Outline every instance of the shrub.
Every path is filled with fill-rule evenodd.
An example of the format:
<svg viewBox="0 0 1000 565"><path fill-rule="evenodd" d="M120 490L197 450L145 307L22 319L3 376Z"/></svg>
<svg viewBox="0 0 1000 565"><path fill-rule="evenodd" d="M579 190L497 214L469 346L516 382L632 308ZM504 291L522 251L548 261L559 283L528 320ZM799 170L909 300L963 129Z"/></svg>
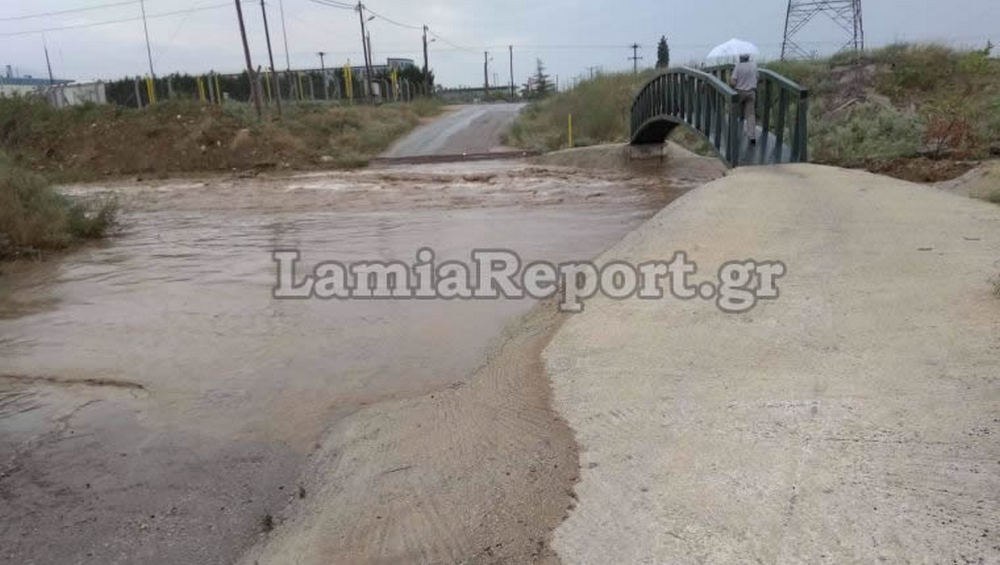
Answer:
<svg viewBox="0 0 1000 565"><path fill-rule="evenodd" d="M9 159L0 154L0 241L13 248L54 249L64 248L77 240L103 237L115 224L118 208L115 199L97 199L89 201L75 201L55 191L42 176L12 165ZM10 250L0 249L0 255L8 254Z"/></svg>
<svg viewBox="0 0 1000 565"><path fill-rule="evenodd" d="M851 166L858 166L869 160L912 156L918 153L922 142L922 123L916 115L893 108L873 103L862 103L841 114L823 119L812 119L810 141L813 158L817 162Z"/></svg>
<svg viewBox="0 0 1000 565"><path fill-rule="evenodd" d="M623 141L628 137L628 119L631 102L637 88L652 76L652 72L635 75L628 73L603 74L581 82L571 90L555 94L532 104L523 112L507 136L509 142L522 147L539 150L554 150L568 146L568 115L573 114L574 144L578 146Z"/></svg>
<svg viewBox="0 0 1000 565"><path fill-rule="evenodd" d="M889 66L888 72L881 73L876 83L876 87L879 92L895 99L904 98L920 92L928 92L952 84L959 69L960 54L945 46L934 44L911 44L909 45L894 45L871 52L871 59Z"/></svg>

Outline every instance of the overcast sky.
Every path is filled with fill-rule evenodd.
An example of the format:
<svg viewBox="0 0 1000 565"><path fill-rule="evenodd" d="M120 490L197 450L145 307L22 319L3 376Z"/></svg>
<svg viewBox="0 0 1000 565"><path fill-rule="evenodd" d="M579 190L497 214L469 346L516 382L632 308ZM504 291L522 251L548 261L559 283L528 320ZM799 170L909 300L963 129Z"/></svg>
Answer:
<svg viewBox="0 0 1000 565"><path fill-rule="evenodd" d="M430 44L430 63L442 85L482 85L484 49L491 53L490 74L506 85L509 80L507 45L514 44L515 79L521 84L539 57L563 85L594 67L609 71L631 69L629 44L639 42L643 66L655 63L655 44L661 35L669 37L674 65L701 59L711 46L735 36L758 44L765 58L776 58L780 51L787 0L423 0L370 0L365 6L399 23L418 26L425 24L443 39ZM0 64L11 64L20 74L45 76L42 29L56 77L86 80L148 73L148 66L139 3L126 0L1 0L0 7ZM145 0L154 68L158 75L176 72L238 71L244 66L233 2L225 0ZM1000 0L866 0L863 13L868 46L878 46L897 41L940 41L956 46L982 46L989 39L1000 45ZM280 6L283 1L291 67L319 67L318 51L327 51L327 66L362 62L357 12L319 5L311 0L266 0L277 67L286 67ZM376 19L369 24L375 61L391 57L410 57L421 63L421 32ZM254 64L267 65L260 1L248 0L243 6ZM829 22L818 20L805 29L800 43L820 53L835 51L844 39ZM21 17L109 4L118 6L31 18ZM118 23L60 30L54 28L111 21L126 20Z"/></svg>

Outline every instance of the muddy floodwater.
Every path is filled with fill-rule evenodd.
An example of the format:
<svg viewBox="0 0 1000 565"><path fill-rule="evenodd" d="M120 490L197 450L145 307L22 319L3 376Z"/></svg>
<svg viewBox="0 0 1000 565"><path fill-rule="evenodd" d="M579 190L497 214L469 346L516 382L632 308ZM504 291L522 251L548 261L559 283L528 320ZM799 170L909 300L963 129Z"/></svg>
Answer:
<svg viewBox="0 0 1000 565"><path fill-rule="evenodd" d="M507 164L479 164L243 178L233 176L66 187L71 195L115 191L124 205L124 230L110 241L40 263L3 266L0 281L0 560L15 563L218 563L235 561L289 502L309 495L299 485L298 474L332 425L362 407L454 386L469 378L503 328L534 305L530 300L464 301L284 301L271 298L276 275L271 250L299 248L306 266L321 261L412 260L418 247L431 246L441 259L467 259L473 247L510 248L526 259L569 260L593 257L689 187L659 179Z"/></svg>

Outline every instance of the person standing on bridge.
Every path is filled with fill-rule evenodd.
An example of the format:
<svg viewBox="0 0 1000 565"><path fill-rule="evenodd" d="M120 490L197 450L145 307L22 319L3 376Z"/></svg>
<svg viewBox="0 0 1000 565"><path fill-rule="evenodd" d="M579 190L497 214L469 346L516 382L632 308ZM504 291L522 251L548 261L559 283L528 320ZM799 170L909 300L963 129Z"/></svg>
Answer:
<svg viewBox="0 0 1000 565"><path fill-rule="evenodd" d="M756 95L758 80L758 72L756 64L750 60L750 55L744 54L739 56L739 63L735 65L730 81L731 85L738 91L738 102L745 119L745 128L751 144L755 144L757 135L756 130Z"/></svg>

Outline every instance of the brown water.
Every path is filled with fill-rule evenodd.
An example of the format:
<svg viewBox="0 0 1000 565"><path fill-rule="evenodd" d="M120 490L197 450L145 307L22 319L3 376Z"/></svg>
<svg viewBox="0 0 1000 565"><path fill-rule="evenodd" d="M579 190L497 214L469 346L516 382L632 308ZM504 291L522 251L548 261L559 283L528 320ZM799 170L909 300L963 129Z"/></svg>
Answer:
<svg viewBox="0 0 1000 565"><path fill-rule="evenodd" d="M502 328L531 307L532 301L279 301L270 297L275 278L272 248L299 248L307 265L323 260L411 260L419 246L433 247L440 259L467 259L473 247L510 248L526 259L566 260L591 258L648 217L685 187L669 189L662 181L505 165L483 164L252 179L222 178L68 188L72 194L111 190L121 193L127 212L124 233L108 242L36 265L16 265L0 278L0 539L0 557L16 562L231 562L265 525L265 517L298 495L297 472L332 421L369 403L428 392L466 380Z"/></svg>

